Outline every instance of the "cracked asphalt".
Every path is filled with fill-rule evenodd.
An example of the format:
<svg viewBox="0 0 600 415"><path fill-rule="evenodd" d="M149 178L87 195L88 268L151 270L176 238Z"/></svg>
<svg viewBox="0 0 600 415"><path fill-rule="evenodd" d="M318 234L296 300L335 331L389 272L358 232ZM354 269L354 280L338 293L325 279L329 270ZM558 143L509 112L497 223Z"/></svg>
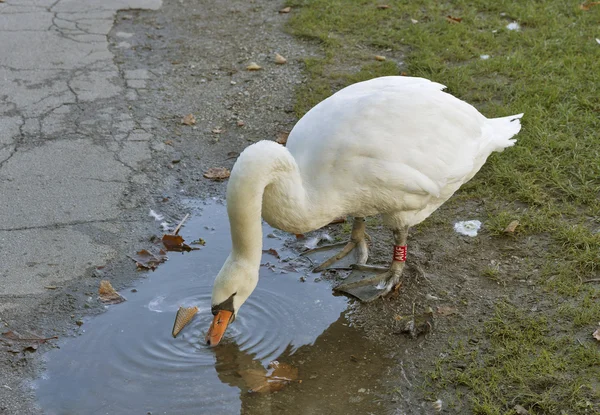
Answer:
<svg viewBox="0 0 600 415"><path fill-rule="evenodd" d="M0 0L0 235L0 332L8 330L62 337L78 333L77 320L105 309L95 300L99 278L108 278L118 290L132 284L140 275L127 255L150 245L151 237L162 232L148 213L153 208L174 225L186 212L182 199L224 195L225 183L211 182L201 176L208 167L232 167L237 153L259 139L273 139L293 126L294 87L302 81L301 60L315 52L311 45L301 44L282 30L287 16L277 13L284 2L228 0L93 0ZM43 371L43 350L54 346L51 341L34 352L9 353L0 340L0 414L40 414L30 382ZM181 126L181 117L192 112L198 121L195 126ZM287 65L277 65L272 61L275 51L289 58ZM244 70L251 61L259 63L264 69L255 73Z"/></svg>

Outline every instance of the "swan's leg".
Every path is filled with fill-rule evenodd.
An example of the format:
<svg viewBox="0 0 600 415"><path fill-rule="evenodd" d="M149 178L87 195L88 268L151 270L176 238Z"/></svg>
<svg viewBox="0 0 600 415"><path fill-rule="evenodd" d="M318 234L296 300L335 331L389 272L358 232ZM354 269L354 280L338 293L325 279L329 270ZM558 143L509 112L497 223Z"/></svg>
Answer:
<svg viewBox="0 0 600 415"><path fill-rule="evenodd" d="M406 257L406 245L408 233L408 227L394 229L394 238L395 242L393 260L391 266L388 268L359 264L351 266L353 270L344 283L334 289L349 294L356 297L362 301L367 302L371 301L388 293L399 283L405 263Z"/></svg>
<svg viewBox="0 0 600 415"><path fill-rule="evenodd" d="M366 263L368 256L368 248L366 240L365 225L365 219L361 217L354 218L350 242L344 243L340 243L322 246L302 253L303 256L308 256L315 253L326 251L342 247L342 250L313 269L313 272L320 272L330 267L352 252L355 251L355 263L360 264Z"/></svg>

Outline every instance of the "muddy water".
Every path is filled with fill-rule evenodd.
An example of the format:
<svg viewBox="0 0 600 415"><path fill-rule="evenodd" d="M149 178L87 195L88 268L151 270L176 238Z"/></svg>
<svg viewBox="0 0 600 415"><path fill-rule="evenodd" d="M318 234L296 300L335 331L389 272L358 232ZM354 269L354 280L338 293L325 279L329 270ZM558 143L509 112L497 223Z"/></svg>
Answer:
<svg viewBox="0 0 600 415"><path fill-rule="evenodd" d="M318 275L309 273L295 252L284 248L284 242L289 236L264 225L264 249L275 248L281 256L281 260L264 253L258 287L243 307L221 344L215 348L206 347L202 340L211 321L210 300L212 282L231 248L225 207L217 201L193 207L196 212L181 232L187 242L202 237L207 243L201 250L183 254L170 253L169 260L137 284L134 293L129 289L122 292L128 302L108 307L107 312L86 322L80 329L80 336L67 340L46 355L47 370L36 386L40 405L48 415L77 414L268 414L272 413L317 414L381 413L380 379L390 364L376 343L369 340L347 320L348 299L333 296L329 284L315 279ZM251 393L238 372L263 367L274 359L298 367L301 381L272 394ZM198 314L176 339L172 338L171 331L176 311L180 305L200 307Z"/></svg>

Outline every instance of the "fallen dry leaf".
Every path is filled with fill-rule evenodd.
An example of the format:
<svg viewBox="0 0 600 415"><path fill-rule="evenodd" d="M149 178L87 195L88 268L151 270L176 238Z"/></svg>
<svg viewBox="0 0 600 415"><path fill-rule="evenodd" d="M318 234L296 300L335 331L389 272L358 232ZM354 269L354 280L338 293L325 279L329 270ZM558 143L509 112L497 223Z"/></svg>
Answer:
<svg viewBox="0 0 600 415"><path fill-rule="evenodd" d="M600 5L600 1L596 1L592 2L586 2L582 3L579 7L580 9L586 11L590 10L593 6Z"/></svg>
<svg viewBox="0 0 600 415"><path fill-rule="evenodd" d="M160 249L158 253L155 254L143 248L130 258L136 262L136 266L140 269L148 269L152 270L156 269L159 265L167 260L167 254L164 250Z"/></svg>
<svg viewBox="0 0 600 415"><path fill-rule="evenodd" d="M386 59L386 57L381 55L376 55L374 56L375 60L380 61L385 61Z"/></svg>
<svg viewBox="0 0 600 415"><path fill-rule="evenodd" d="M239 374L246 383L250 392L257 393L268 393L280 390L291 382L294 381L301 383L301 380L297 380L298 374L298 369L290 365L276 361L272 361L269 365L267 370L263 369L252 369L242 370L238 372Z"/></svg>
<svg viewBox="0 0 600 415"><path fill-rule="evenodd" d="M278 259L280 259L280 255L279 254L275 249L271 248L270 249L261 251L264 253L267 253L274 256Z"/></svg>
<svg viewBox="0 0 600 415"><path fill-rule="evenodd" d="M278 135L276 140L275 141L280 144L285 146L290 133L288 132L280 132Z"/></svg>
<svg viewBox="0 0 600 415"><path fill-rule="evenodd" d="M215 167L207 170L203 175L206 178L213 180L223 180L229 177L230 177L230 172L227 168L221 167Z"/></svg>
<svg viewBox="0 0 600 415"><path fill-rule="evenodd" d="M219 127L215 128L212 131L212 133L216 134L220 134L224 131Z"/></svg>
<svg viewBox="0 0 600 415"><path fill-rule="evenodd" d="M60 287L57 286L46 286L43 288L51 290L54 290Z"/></svg>
<svg viewBox="0 0 600 415"><path fill-rule="evenodd" d="M227 155L227 159L230 159L239 157L240 154L237 152L228 152Z"/></svg>
<svg viewBox="0 0 600 415"><path fill-rule="evenodd" d="M204 239L200 238L199 238L196 240L191 242L191 244L199 245L204 246L206 245L206 243Z"/></svg>
<svg viewBox="0 0 600 415"><path fill-rule="evenodd" d="M184 252L182 251L188 252L193 250L197 250L200 248L193 248L188 245L184 243L184 239L180 235L174 234L165 234L162 238L162 242L165 247L167 251Z"/></svg>
<svg viewBox="0 0 600 415"><path fill-rule="evenodd" d="M118 293L116 291L112 286L110 282L106 280L102 280L98 291L100 300L104 303L109 304L117 304L126 301L124 297L123 297Z"/></svg>
<svg viewBox="0 0 600 415"><path fill-rule="evenodd" d="M380 4L382 5L377 5L377 9L380 9L382 10L387 9L388 9L392 6L385 4Z"/></svg>
<svg viewBox="0 0 600 415"><path fill-rule="evenodd" d="M596 329L592 335L596 340L600 341L600 328Z"/></svg>
<svg viewBox="0 0 600 415"><path fill-rule="evenodd" d="M436 309L436 313L441 316L447 316L451 315L458 314L458 312L456 308L448 306L438 306Z"/></svg>
<svg viewBox="0 0 600 415"><path fill-rule="evenodd" d="M198 311L198 306L192 307L179 307L177 312L176 317L172 331L172 336L175 338L184 327L191 321L194 316Z"/></svg>
<svg viewBox="0 0 600 415"><path fill-rule="evenodd" d="M183 117L181 121L182 124L190 126L196 124L196 120L193 114L188 114Z"/></svg>
<svg viewBox="0 0 600 415"><path fill-rule="evenodd" d="M303 234L295 234L295 236L297 240L302 239L306 238L305 237L305 235Z"/></svg>
<svg viewBox="0 0 600 415"><path fill-rule="evenodd" d="M166 140L165 139L164 144L171 146L173 146L173 144L172 140Z"/></svg>
<svg viewBox="0 0 600 415"><path fill-rule="evenodd" d="M275 53L274 62L277 64L285 64L287 61L287 59L281 55L277 53Z"/></svg>
<svg viewBox="0 0 600 415"><path fill-rule="evenodd" d="M450 15L448 15L447 17L446 15L446 20L451 23L460 23L462 20L462 18L456 17L454 17Z"/></svg>
<svg viewBox="0 0 600 415"><path fill-rule="evenodd" d="M526 410L523 406L519 405L515 405L513 408L513 409L517 414L518 415L530 415L529 411Z"/></svg>
<svg viewBox="0 0 600 415"><path fill-rule="evenodd" d="M509 233L514 233L518 225L519 225L519 221L518 220L514 220L510 222L504 230L504 232Z"/></svg>
<svg viewBox="0 0 600 415"><path fill-rule="evenodd" d="M286 7L280 10L279 11L280 14L290 13L291 9L291 7Z"/></svg>
<svg viewBox="0 0 600 415"><path fill-rule="evenodd" d="M257 71L262 69L262 67L256 63L254 62L252 62L245 68L249 71Z"/></svg>
<svg viewBox="0 0 600 415"><path fill-rule="evenodd" d="M237 122L237 126L240 127L241 127L245 126L245 122L242 120L238 120Z"/></svg>

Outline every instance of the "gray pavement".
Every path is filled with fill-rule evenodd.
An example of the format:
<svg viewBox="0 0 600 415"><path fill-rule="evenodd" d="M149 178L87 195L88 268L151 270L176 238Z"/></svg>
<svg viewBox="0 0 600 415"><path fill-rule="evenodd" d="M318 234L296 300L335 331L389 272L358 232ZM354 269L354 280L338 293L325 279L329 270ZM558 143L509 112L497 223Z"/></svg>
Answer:
<svg viewBox="0 0 600 415"><path fill-rule="evenodd" d="M117 224L123 221L122 211L127 208L125 198L131 180L144 181L143 173L137 171L138 164L150 158L153 135L149 132L151 121L135 119L127 110L127 102L137 99L150 75L144 67L122 73L114 63L107 36L113 25L116 11L120 9L157 9L162 5L160 0L7 0L0 5L0 132L0 311L21 305L32 295L45 292L47 286L56 286L80 276L90 267L103 265L116 255L114 247L97 241L82 224Z"/></svg>

